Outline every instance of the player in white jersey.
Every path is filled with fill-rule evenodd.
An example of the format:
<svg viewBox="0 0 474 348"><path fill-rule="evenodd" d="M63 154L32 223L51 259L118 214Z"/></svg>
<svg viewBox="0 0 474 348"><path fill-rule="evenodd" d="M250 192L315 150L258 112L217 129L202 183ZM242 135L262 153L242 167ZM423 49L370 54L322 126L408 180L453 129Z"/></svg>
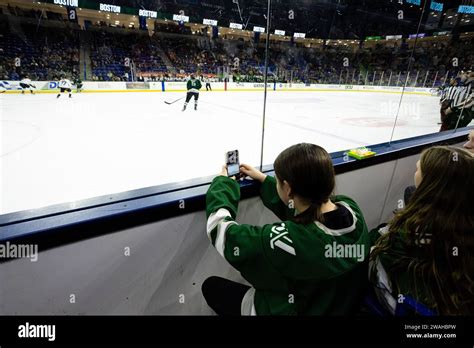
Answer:
<svg viewBox="0 0 474 348"><path fill-rule="evenodd" d="M22 90L22 94L26 93L25 92L25 89L29 89L31 94L34 94L33 89L34 88L36 88L32 83L30 79L26 76L20 81L20 83L19 84Z"/></svg>
<svg viewBox="0 0 474 348"><path fill-rule="evenodd" d="M70 98L73 96L71 95L72 91L72 82L69 80L65 78L62 78L59 82L58 86L60 89L60 91L57 96L58 99L61 95L61 93L63 93L67 91L69 94L69 98Z"/></svg>
<svg viewBox="0 0 474 348"><path fill-rule="evenodd" d="M211 82L210 78L207 76L203 78L203 79L205 83L206 91L210 91L208 90L212 91L211 85L210 81Z"/></svg>
<svg viewBox="0 0 474 348"><path fill-rule="evenodd" d="M8 81L0 81L0 93L4 93L8 90L11 90L12 88Z"/></svg>

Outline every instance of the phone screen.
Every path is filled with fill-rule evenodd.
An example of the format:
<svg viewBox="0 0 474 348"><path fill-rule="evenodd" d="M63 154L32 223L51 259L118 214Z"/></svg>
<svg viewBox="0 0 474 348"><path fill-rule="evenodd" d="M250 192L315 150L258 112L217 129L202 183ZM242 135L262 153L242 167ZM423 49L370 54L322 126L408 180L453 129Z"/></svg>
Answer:
<svg viewBox="0 0 474 348"><path fill-rule="evenodd" d="M239 164L229 164L227 165L228 175L231 176L235 176L239 174L240 172Z"/></svg>

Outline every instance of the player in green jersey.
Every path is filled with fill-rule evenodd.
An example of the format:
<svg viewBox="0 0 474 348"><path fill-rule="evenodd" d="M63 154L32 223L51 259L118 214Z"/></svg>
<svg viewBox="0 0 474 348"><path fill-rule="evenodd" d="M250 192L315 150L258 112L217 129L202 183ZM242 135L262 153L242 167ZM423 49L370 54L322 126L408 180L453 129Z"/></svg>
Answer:
<svg viewBox="0 0 474 348"><path fill-rule="evenodd" d="M199 79L196 79L194 75L191 75L190 80L188 80L187 85L187 91L186 100L184 104L182 112L183 111L185 111L188 103L193 97L195 102L194 109L197 110L198 101L199 97L199 90L201 89L202 85Z"/></svg>

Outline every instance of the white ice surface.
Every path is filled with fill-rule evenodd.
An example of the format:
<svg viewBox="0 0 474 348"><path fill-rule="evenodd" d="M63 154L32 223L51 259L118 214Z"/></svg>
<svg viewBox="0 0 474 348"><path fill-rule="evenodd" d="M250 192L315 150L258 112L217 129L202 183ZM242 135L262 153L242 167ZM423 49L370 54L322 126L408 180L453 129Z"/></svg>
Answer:
<svg viewBox="0 0 474 348"><path fill-rule="evenodd" d="M0 214L35 208L136 189L216 174L220 171L226 150L240 149L241 162L258 166L260 162L263 102L263 92L203 92L200 97L198 111L194 111L192 102L185 112L181 112L183 100L169 106L163 102L181 97L183 93L167 92L163 93L126 93L74 94L71 100L64 95L57 101L55 94L19 95L0 94L1 159L0 166L1 179ZM271 164L282 149L300 142L311 142L325 147L329 152L389 141L400 99L400 94L361 92L269 92L267 105L263 164ZM438 98L419 95L404 95L393 139L410 137L438 131L439 110Z"/></svg>

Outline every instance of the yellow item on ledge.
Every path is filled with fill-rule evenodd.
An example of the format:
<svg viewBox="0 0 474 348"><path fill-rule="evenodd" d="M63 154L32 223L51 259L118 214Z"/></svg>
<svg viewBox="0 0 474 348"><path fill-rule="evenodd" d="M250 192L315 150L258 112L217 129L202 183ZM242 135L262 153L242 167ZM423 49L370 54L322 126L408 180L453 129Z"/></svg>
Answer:
<svg viewBox="0 0 474 348"><path fill-rule="evenodd" d="M376 153L365 147L362 148L354 149L353 149L348 152L348 156L361 160L359 159L363 159L374 156Z"/></svg>

